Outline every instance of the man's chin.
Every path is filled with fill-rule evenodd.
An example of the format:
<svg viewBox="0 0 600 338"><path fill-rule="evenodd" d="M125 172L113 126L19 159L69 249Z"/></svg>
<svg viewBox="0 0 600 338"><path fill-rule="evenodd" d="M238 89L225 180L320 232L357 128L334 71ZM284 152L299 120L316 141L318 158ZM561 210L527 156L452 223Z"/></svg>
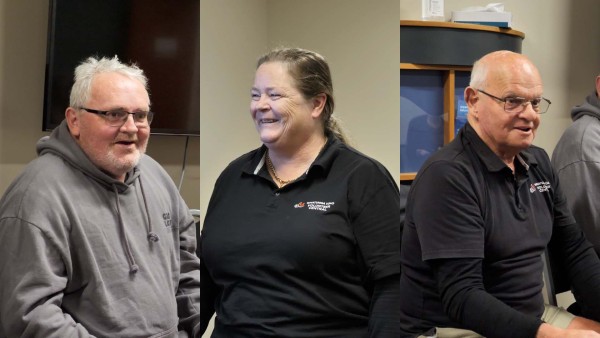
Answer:
<svg viewBox="0 0 600 338"><path fill-rule="evenodd" d="M111 161L115 172L124 172L124 173L128 172L138 165L140 159L142 154L138 151L134 152L136 153L131 153L126 155L118 156L113 155Z"/></svg>

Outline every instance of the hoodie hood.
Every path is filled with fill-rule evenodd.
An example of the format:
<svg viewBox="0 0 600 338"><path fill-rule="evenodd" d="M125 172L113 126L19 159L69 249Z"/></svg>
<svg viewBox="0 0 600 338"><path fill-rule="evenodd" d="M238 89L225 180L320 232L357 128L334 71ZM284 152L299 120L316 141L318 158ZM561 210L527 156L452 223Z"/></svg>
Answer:
<svg viewBox="0 0 600 338"><path fill-rule="evenodd" d="M586 98L584 103L576 106L572 108L571 113L571 117L573 121L574 121L585 115L589 115L594 117L600 119L600 100L597 95L595 91L586 97Z"/></svg>
<svg viewBox="0 0 600 338"><path fill-rule="evenodd" d="M61 158L95 181L106 187L107 190L113 193L115 200L115 205L121 236L121 242L127 258L131 273L137 273L139 268L135 261L127 235L124 224L120 206L119 195L128 190L136 181L139 182L139 186L143 202L145 215L147 226L147 239L151 242L157 242L159 239L158 235L153 231L147 203L138 166L134 167L126 176L125 182L122 182L110 176L96 166L88 157L72 135L65 120L63 120L59 126L53 130L50 136L43 137L36 143L36 151L39 157L49 152Z"/></svg>

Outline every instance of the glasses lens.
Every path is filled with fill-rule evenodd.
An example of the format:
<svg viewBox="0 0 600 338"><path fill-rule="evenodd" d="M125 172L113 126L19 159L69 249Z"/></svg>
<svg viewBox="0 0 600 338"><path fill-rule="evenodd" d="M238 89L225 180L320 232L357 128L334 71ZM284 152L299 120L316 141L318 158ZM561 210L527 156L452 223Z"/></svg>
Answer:
<svg viewBox="0 0 600 338"><path fill-rule="evenodd" d="M150 125L153 119L154 113L150 111L146 112L145 113L145 122L149 125Z"/></svg>
<svg viewBox="0 0 600 338"><path fill-rule="evenodd" d="M134 112L133 115L135 123L142 124L146 123L147 117L147 112Z"/></svg>
<svg viewBox="0 0 600 338"><path fill-rule="evenodd" d="M109 125L114 126L119 126L123 124L129 114L125 111L121 110L115 110L113 111L109 111L104 115Z"/></svg>
<svg viewBox="0 0 600 338"><path fill-rule="evenodd" d="M519 113L526 109L527 103L531 104L532 109L539 114L545 113L549 107L549 103L546 99L540 98L534 99L530 101L522 98L514 97L516 98L505 98L505 111L512 113Z"/></svg>
<svg viewBox="0 0 600 338"><path fill-rule="evenodd" d="M527 101L521 98L511 97L507 97L505 100L505 110L508 112L517 112L523 109L523 104Z"/></svg>
<svg viewBox="0 0 600 338"><path fill-rule="evenodd" d="M541 114L546 113L550 105L550 102L547 100L542 98L539 105L539 113Z"/></svg>

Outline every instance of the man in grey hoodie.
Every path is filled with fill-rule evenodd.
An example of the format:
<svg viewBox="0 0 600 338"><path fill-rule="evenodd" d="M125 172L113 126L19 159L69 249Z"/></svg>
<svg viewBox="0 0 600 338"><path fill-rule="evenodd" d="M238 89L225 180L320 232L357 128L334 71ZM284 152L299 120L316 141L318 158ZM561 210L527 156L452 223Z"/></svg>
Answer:
<svg viewBox="0 0 600 338"><path fill-rule="evenodd" d="M75 69L75 79L64 121L47 137L42 138L37 145L38 158L31 162L7 190L0 203L0 337L199 337L199 260L194 253L196 244L193 218L170 178L157 162L144 154L149 136L152 117L146 76L136 65L124 65L116 58L89 58Z"/></svg>
<svg viewBox="0 0 600 338"><path fill-rule="evenodd" d="M566 130L560 139L553 152L552 163L557 172L567 199L568 203L577 222L581 227L589 241L593 244L596 252L600 254L600 127L600 74L595 78L595 90L587 96L583 103L574 107L571 111L572 124Z"/></svg>

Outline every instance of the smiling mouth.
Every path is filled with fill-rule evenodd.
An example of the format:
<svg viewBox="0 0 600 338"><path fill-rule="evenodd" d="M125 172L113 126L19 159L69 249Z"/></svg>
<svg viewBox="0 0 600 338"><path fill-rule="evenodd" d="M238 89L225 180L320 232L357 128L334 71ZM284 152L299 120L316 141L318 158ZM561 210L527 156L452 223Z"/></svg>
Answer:
<svg viewBox="0 0 600 338"><path fill-rule="evenodd" d="M516 127L516 129L524 132L528 132L532 131L532 128L530 127Z"/></svg>
<svg viewBox="0 0 600 338"><path fill-rule="evenodd" d="M260 119L259 122L259 124L269 124L278 122L278 120L274 119Z"/></svg>
<svg viewBox="0 0 600 338"><path fill-rule="evenodd" d="M128 146L131 145L135 144L137 142L133 141L118 141L116 142L115 143L115 144L124 145Z"/></svg>

